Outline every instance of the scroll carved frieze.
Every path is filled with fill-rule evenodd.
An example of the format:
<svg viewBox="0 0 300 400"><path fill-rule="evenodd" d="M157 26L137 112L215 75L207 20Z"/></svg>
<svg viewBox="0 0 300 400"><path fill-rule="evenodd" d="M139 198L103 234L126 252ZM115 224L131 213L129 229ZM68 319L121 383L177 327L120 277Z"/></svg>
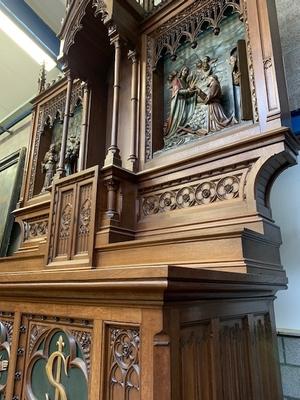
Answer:
<svg viewBox="0 0 300 400"><path fill-rule="evenodd" d="M135 400L140 398L140 363L139 359L140 339L139 328L117 327L110 327L108 331L109 340L110 342L109 347L107 379L106 398L110 400L120 400L122 399Z"/></svg>
<svg viewBox="0 0 300 400"><path fill-rule="evenodd" d="M174 17L169 20L155 31L153 35L155 38L155 45L153 61L153 65L154 69L164 49L167 53L176 58L176 51L182 43L183 39L196 47L197 43L197 37L202 31L203 33L202 27L204 23L213 29L215 34L219 34L220 30L220 24L225 16L225 12L229 7L235 11L241 13L240 4L240 0L213 0L207 3L203 4L203 2L198 0Z"/></svg>
<svg viewBox="0 0 300 400"><path fill-rule="evenodd" d="M190 185L163 192L156 193L152 195L144 197L142 200L142 209L144 216L157 214L178 209L189 208L196 206L205 205L220 201L235 199L241 197L243 187L242 186L242 173L234 175L229 175L222 178L201 181L200 183Z"/></svg>
<svg viewBox="0 0 300 400"><path fill-rule="evenodd" d="M32 221L24 221L24 240L29 240L38 238L46 236L48 232L48 218L44 219Z"/></svg>

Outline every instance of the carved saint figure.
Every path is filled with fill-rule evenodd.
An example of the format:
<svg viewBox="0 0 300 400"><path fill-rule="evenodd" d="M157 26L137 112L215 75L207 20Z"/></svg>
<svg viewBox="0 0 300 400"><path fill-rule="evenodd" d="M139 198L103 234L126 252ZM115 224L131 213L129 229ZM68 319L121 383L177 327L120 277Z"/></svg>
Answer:
<svg viewBox="0 0 300 400"><path fill-rule="evenodd" d="M237 53L237 49L236 48L232 50L229 61L229 64L231 68L232 76L233 91L234 99L235 116L238 121L242 120L241 119L241 87L240 89L241 83L241 74L238 61Z"/></svg>
<svg viewBox="0 0 300 400"><path fill-rule="evenodd" d="M77 164L79 156L80 144L80 139L75 136L70 136L68 142L65 159L65 164L66 176L68 176L76 172L77 172Z"/></svg>
<svg viewBox="0 0 300 400"><path fill-rule="evenodd" d="M197 100L197 96L196 79L190 79L189 74L190 70L187 66L183 66L180 71L175 77L172 73L169 78L171 93L171 101L169 117L167 121L165 133L165 139L169 139L175 136L186 127L194 112Z"/></svg>
<svg viewBox="0 0 300 400"><path fill-rule="evenodd" d="M56 171L57 159L55 144L51 144L49 149L46 153L44 159L42 163L42 171L45 175L43 187L41 192L45 192L47 189L52 183L52 181Z"/></svg>
<svg viewBox="0 0 300 400"><path fill-rule="evenodd" d="M225 114L221 102L222 92L220 83L218 77L215 75L211 75L208 79L208 87L209 89L206 98L204 102L208 105L208 116L207 121L208 127L207 125L208 132L218 131L227 127L237 122L232 115L229 119Z"/></svg>

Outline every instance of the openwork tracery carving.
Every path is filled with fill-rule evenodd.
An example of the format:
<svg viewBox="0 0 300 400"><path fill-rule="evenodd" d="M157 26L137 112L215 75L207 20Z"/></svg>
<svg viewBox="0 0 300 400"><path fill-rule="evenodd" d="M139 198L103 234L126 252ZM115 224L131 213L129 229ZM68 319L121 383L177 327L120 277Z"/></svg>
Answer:
<svg viewBox="0 0 300 400"><path fill-rule="evenodd" d="M242 174L239 173L235 175L230 175L223 178L208 179L196 184L183 186L183 187L158 193L152 194L143 198L142 203L142 211L145 216L157 214L163 212L172 211L177 209L190 208L196 206L205 205L219 201L229 200L241 197L242 188Z"/></svg>
<svg viewBox="0 0 300 400"><path fill-rule="evenodd" d="M194 2L191 6L186 8L185 10L169 20L166 24L163 25L154 32L155 42L153 62L154 69L162 54L164 50L173 57L176 58L176 52L183 40L190 43L192 47L197 47L197 36L208 28L212 28L215 34L219 34L220 30L220 24L225 17L225 13L229 7L235 12L241 13L240 4L240 0L213 0L204 5L203 2L198 0Z"/></svg>
<svg viewBox="0 0 300 400"><path fill-rule="evenodd" d="M108 388L107 399L112 400L124 398L125 399L138 398L132 392L139 393L140 387L140 365L139 358L140 336L138 328L116 328L112 327L109 329L110 347L109 351L108 380ZM114 393L120 394L121 391L123 394L121 398Z"/></svg>

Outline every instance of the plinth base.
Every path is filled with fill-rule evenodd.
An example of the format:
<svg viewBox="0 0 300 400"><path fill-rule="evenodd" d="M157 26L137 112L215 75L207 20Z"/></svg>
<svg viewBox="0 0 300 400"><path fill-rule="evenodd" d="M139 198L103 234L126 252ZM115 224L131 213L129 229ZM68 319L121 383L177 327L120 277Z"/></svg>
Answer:
<svg viewBox="0 0 300 400"><path fill-rule="evenodd" d="M286 280L278 277L220 272L173 266L149 267L119 268L89 271L66 271L32 272L28 283L28 273L0 274L1 312L0 322L6 326L10 326L11 347L6 392L6 398L28 398L31 389L37 399L51 389L46 379L37 385L38 373L47 378L46 366L49 361L61 351L63 361L68 355L70 362L65 365L69 372L70 381L60 380L65 394L72 393L76 381L72 374L77 373L78 382L82 381L80 393L73 395L72 400L94 399L109 400L213 400L229 399L278 400L282 399L273 311L273 303L275 291L285 288ZM66 344L63 351L56 349L54 341ZM72 347L77 348L77 357L71 351Z"/></svg>

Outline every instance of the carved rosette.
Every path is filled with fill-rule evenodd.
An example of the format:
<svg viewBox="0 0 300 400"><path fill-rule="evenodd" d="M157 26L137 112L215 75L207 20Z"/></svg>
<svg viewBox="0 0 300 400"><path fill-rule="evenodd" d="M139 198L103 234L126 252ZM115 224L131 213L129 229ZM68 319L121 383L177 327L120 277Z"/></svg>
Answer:
<svg viewBox="0 0 300 400"><path fill-rule="evenodd" d="M196 200L198 204L209 204L209 203L214 201L216 197L216 186L214 182L208 182L210 181L202 183L196 188L195 192Z"/></svg>
<svg viewBox="0 0 300 400"><path fill-rule="evenodd" d="M145 196L142 200L142 209L144 216L157 214L163 212L172 211L178 209L189 208L201 205L207 205L219 201L223 201L241 197L241 193L243 188L242 181L242 173L222 178L204 181L200 183L160 193L151 194L150 196Z"/></svg>
<svg viewBox="0 0 300 400"><path fill-rule="evenodd" d="M109 348L108 383L106 398L110 400L121 399L139 399L140 383L140 365L139 358L140 336L138 328L121 328L110 327L109 332L110 344Z"/></svg>

